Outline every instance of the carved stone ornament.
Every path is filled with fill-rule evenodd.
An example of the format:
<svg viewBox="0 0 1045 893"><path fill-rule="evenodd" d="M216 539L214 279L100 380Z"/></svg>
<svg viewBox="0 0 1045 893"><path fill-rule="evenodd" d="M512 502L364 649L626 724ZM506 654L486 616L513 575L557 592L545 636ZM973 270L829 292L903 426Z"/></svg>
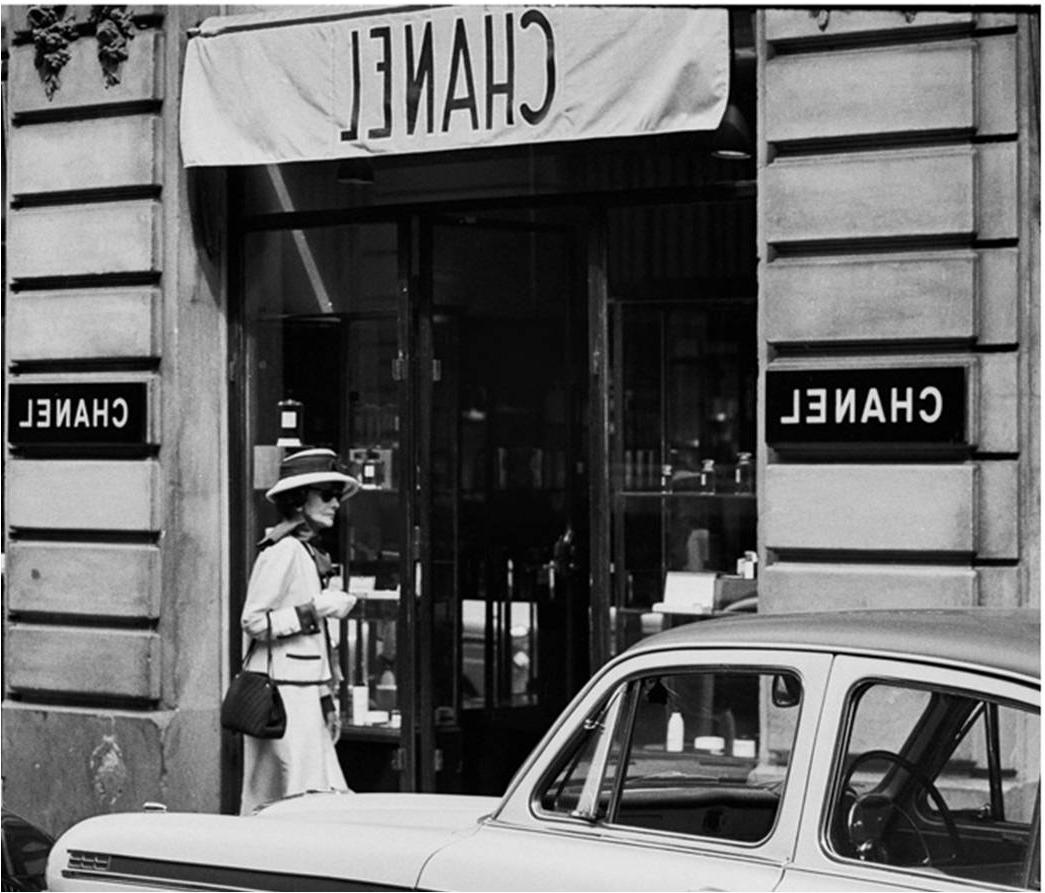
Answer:
<svg viewBox="0 0 1045 893"><path fill-rule="evenodd" d="M96 37L98 45L98 58L103 72L106 89L120 83L119 67L128 57L127 43L133 38L134 24L126 6L92 6L90 20L96 27Z"/></svg>
<svg viewBox="0 0 1045 893"><path fill-rule="evenodd" d="M46 96L50 100L60 85L60 72L70 59L68 44L77 38L77 32L72 16L65 17L66 6L30 6L27 13L27 23L31 31L35 49L35 65L43 83Z"/></svg>

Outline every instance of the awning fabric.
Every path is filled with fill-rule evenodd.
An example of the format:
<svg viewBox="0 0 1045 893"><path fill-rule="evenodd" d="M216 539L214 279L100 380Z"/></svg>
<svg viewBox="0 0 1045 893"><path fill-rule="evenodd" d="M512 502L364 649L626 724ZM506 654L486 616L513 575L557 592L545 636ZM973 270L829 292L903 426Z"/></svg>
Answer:
<svg viewBox="0 0 1045 893"><path fill-rule="evenodd" d="M589 6L514 7L493 5L434 7L297 7L297 11L208 18L188 44L181 107L181 145L185 166L243 165L331 159L714 129L722 119L729 93L729 23L725 9L665 7Z"/></svg>

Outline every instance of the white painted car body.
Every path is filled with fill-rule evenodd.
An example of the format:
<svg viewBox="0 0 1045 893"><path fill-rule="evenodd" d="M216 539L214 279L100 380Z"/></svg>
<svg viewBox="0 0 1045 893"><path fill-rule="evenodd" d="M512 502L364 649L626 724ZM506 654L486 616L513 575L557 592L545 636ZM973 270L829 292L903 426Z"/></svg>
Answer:
<svg viewBox="0 0 1045 893"><path fill-rule="evenodd" d="M1037 884L1038 814L1014 830L999 823L998 839L1019 837L1017 865L988 868L975 877L954 867L961 853L938 855L950 841L941 812L909 830L890 812L891 830L872 841L890 856L842 848L828 827L828 803L849 797L865 808L881 803L898 773L884 773L874 792L860 793L837 758L852 721L853 693L873 681L944 693L943 701L1001 704L1021 710L1021 734L1039 735L1038 614L971 612L896 612L744 618L704 622L653 637L607 665L578 695L520 769L503 798L421 794L309 794L283 800L249 817L153 813L97 817L78 824L57 841L48 864L50 890L113 890L139 888L352 890L357 889L539 890L957 890L1021 888ZM586 786L573 808L555 808L547 793L550 779L579 748L578 741L610 736L617 714L609 712L616 692L638 691L643 680L669 678L668 673L750 674L753 668L792 676L801 681L801 698L786 767L777 784L753 790L761 798L771 789L776 811L768 831L751 840L636 826L633 821L608 821L624 815L621 789L606 818L584 812ZM992 823L956 806L954 814L968 853L983 849ZM905 776L906 798L894 808L905 817L916 808L917 776ZM894 852L919 842L926 856L896 864ZM935 754L929 727L922 750ZM1037 765L1026 789L1037 790ZM741 814L727 805L723 815Z"/></svg>
<svg viewBox="0 0 1045 893"><path fill-rule="evenodd" d="M451 842L456 835L474 833L483 817L499 805L496 798L419 794L359 794L317 793L282 800L250 817L154 812L105 816L83 822L62 838L48 862L67 866L61 875L49 878L49 889L89 890L155 887L229 889L345 889L328 883L341 878L367 878L394 889L413 889L428 855ZM98 860L77 861L75 853L111 853L117 840L119 857L111 860L103 877L96 871Z"/></svg>

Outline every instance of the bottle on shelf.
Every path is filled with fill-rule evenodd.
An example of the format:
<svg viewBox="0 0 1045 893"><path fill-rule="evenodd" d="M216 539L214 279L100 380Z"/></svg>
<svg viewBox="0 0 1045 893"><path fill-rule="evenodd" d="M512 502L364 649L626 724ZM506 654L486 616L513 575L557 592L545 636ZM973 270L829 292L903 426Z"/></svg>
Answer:
<svg viewBox="0 0 1045 893"><path fill-rule="evenodd" d="M661 467L660 486L662 490L666 491L671 489L671 485L673 474L673 466L669 463L664 463Z"/></svg>
<svg viewBox="0 0 1045 893"><path fill-rule="evenodd" d="M716 478L715 463L713 459L704 459L701 463L697 490L701 493L712 494L716 493Z"/></svg>
<svg viewBox="0 0 1045 893"><path fill-rule="evenodd" d="M682 714L676 711L671 713L667 725L665 750L668 752L681 752L683 749L684 733L684 724Z"/></svg>
<svg viewBox="0 0 1045 893"><path fill-rule="evenodd" d="M737 460L734 470L734 492L740 494L750 494L754 492L754 467L751 452L740 452L737 456Z"/></svg>

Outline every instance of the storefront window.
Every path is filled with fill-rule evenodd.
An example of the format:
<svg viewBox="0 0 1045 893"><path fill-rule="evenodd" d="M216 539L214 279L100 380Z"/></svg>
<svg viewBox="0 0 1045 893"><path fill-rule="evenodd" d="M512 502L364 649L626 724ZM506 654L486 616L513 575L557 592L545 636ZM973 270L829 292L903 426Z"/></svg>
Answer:
<svg viewBox="0 0 1045 893"><path fill-rule="evenodd" d="M611 215L609 264L612 383L611 473L613 588L611 623L616 650L676 622L755 600L756 526L755 468L757 367L753 243L753 208L748 201L729 204L673 206L623 209Z"/></svg>
<svg viewBox="0 0 1045 893"><path fill-rule="evenodd" d="M397 232L392 223L249 233L244 242L244 283L252 376L249 406L253 469L252 525L256 542L278 518L263 494L275 479L281 457L298 447L281 444L279 402L293 400L301 405L300 445L334 448L363 484L363 491L341 507L335 527L324 535L323 547L344 567L346 585L360 600L349 619L341 623L340 659L346 681L343 711L347 727L398 733L397 623L400 589L401 526L399 522L400 414L392 371L397 352Z"/></svg>

